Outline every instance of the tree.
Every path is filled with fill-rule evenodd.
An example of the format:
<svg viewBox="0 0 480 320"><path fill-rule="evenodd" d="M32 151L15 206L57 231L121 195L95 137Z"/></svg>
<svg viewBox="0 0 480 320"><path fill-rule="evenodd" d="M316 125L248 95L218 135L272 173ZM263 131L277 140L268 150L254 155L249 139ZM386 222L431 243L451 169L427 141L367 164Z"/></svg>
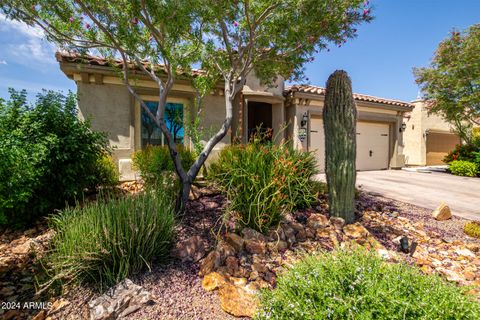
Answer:
<svg viewBox="0 0 480 320"><path fill-rule="evenodd" d="M462 33L454 30L449 37L440 43L429 67L423 68L414 68L414 75L430 108L430 112L440 115L448 122L452 124L461 138L469 145L472 141L472 127L480 124L480 23L472 26Z"/></svg>
<svg viewBox="0 0 480 320"><path fill-rule="evenodd" d="M305 62L311 61L314 53L327 47L330 42L339 45L356 35L355 25L372 20L368 1L354 0L273 0L211 1L199 0L179 1L123 0L102 1L92 0L5 0L2 9L7 17L42 27L49 39L66 49L80 51L95 50L110 58L121 57L124 82L130 92L140 103L143 109L161 130L164 135L182 186L179 197L179 209L184 207L193 181L214 147L227 133L231 125L233 114L233 102L245 83L247 75L254 69L257 76L266 83L278 76L295 79L301 78ZM178 76L191 78L200 95L204 95L220 79L224 82L226 116L220 128L204 146L191 168L182 168L174 140L166 125L165 110L168 94ZM134 82L130 80L135 70L148 77L159 86L159 104L155 113L151 112L135 89ZM201 63L203 72L193 72L191 66L195 63Z"/></svg>

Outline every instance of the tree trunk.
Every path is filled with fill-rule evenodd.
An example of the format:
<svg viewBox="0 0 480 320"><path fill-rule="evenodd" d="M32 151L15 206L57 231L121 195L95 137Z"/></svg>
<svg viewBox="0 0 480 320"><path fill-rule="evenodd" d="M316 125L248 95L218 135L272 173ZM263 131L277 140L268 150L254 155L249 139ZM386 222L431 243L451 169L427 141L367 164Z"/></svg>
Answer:
<svg viewBox="0 0 480 320"><path fill-rule="evenodd" d="M355 103L353 97L350 79L345 71L335 71L328 79L327 84L323 116L325 136L326 174L329 194L330 212L331 216L338 216L344 218L347 223L353 222L355 218L355 205L354 201L355 195L356 169L356 127L357 113Z"/></svg>

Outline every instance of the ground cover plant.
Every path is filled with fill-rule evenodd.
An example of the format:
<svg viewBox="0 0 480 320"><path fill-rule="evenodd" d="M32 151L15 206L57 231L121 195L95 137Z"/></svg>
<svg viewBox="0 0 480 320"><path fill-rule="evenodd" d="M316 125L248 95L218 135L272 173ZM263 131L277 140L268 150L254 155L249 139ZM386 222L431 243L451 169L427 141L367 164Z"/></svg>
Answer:
<svg viewBox="0 0 480 320"><path fill-rule="evenodd" d="M477 164L473 162L461 160L453 160L449 165L449 169L453 175L474 177L478 174L479 169Z"/></svg>
<svg viewBox="0 0 480 320"><path fill-rule="evenodd" d="M130 275L150 267L153 260L161 261L167 256L174 237L174 197L172 192L167 191L155 193L151 192L136 196L131 196L90 203L83 207L78 206L69 208L58 214L51 217L50 222L56 233L52 243L52 248L43 262L50 277L45 287L53 283L93 283L100 286L113 284Z"/></svg>
<svg viewBox="0 0 480 320"><path fill-rule="evenodd" d="M144 150L136 151L133 157L133 165L140 173L141 178L143 179L147 188L157 186L160 182L164 180L165 176L175 172L175 167L172 159L170 155L169 150L166 146L147 146ZM186 148L178 145L177 150L179 153L179 158L183 167L190 167L195 160L195 156L193 152Z"/></svg>
<svg viewBox="0 0 480 320"><path fill-rule="evenodd" d="M277 278L277 288L271 291L263 291L261 298L261 308L256 318L261 319L478 319L480 315L480 304L465 294L468 288L462 288L446 282L436 275L424 275L416 268L403 264L390 264L385 262L373 252L359 248L352 251L341 250L309 257Z"/></svg>
<svg viewBox="0 0 480 320"><path fill-rule="evenodd" d="M89 123L77 119L76 96L70 92L67 96L52 91L40 93L33 104L27 103L26 91L10 90L11 98L7 101L0 100L0 181L0 224L26 224L43 215L64 207L66 203L82 197L83 191L87 188L91 189L101 185L117 183L116 167L108 157L107 141L104 134L92 131Z"/></svg>
<svg viewBox="0 0 480 320"><path fill-rule="evenodd" d="M480 222L478 221L468 221L464 226L464 232L468 235L475 238L480 238Z"/></svg>
<svg viewBox="0 0 480 320"><path fill-rule="evenodd" d="M265 231L280 222L284 214L298 208L308 206L315 202L318 189L311 179L316 172L316 162L313 153L295 150L286 144L276 145L271 142L266 142L257 136L249 144L228 146L221 151L218 160L210 165L208 178L216 183L220 188L226 192L230 203L229 212L237 214L241 225L250 227L260 231Z"/></svg>

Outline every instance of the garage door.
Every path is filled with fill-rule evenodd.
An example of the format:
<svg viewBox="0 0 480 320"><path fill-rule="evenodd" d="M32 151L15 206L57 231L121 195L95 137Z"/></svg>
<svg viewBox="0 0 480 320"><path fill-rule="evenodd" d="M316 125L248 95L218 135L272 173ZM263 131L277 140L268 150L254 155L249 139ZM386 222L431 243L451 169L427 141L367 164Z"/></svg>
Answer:
<svg viewBox="0 0 480 320"><path fill-rule="evenodd" d="M389 161L389 125L380 123L357 122L357 160L356 162L357 170L372 170L387 169ZM318 167L322 173L325 169L325 150L323 122L322 118L312 117L310 124L310 150L314 151L317 157Z"/></svg>
<svg viewBox="0 0 480 320"><path fill-rule="evenodd" d="M356 162L357 170L372 170L387 169L389 161L389 124L378 123L358 122L357 125L357 160Z"/></svg>
<svg viewBox="0 0 480 320"><path fill-rule="evenodd" d="M460 138L456 134L450 133L437 133L431 132L427 135L426 148L426 165L444 165L443 159L447 154L449 152L454 149L456 145L460 143Z"/></svg>

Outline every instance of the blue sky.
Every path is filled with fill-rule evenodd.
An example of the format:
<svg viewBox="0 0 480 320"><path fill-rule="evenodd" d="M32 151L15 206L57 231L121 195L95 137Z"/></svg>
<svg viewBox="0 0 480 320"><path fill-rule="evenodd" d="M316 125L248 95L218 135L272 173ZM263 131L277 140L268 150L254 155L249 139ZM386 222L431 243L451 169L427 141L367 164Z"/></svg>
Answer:
<svg viewBox="0 0 480 320"><path fill-rule="evenodd" d="M358 37L339 48L333 46L329 52L321 52L315 57L315 61L306 65L306 74L311 84L323 86L330 73L337 69L344 69L350 74L355 92L383 97L410 101L416 98L418 91L412 73L412 68L416 66L427 66L437 45L454 28L462 30L474 23L480 23L480 0L458 0L454 1L438 0L378 0L373 2L375 20L369 24L358 27ZM55 47L44 40L41 32L17 22L6 21L0 14L0 97L7 98L7 88L26 89L33 95L43 88L57 90L75 90L74 82L64 76L54 58Z"/></svg>

